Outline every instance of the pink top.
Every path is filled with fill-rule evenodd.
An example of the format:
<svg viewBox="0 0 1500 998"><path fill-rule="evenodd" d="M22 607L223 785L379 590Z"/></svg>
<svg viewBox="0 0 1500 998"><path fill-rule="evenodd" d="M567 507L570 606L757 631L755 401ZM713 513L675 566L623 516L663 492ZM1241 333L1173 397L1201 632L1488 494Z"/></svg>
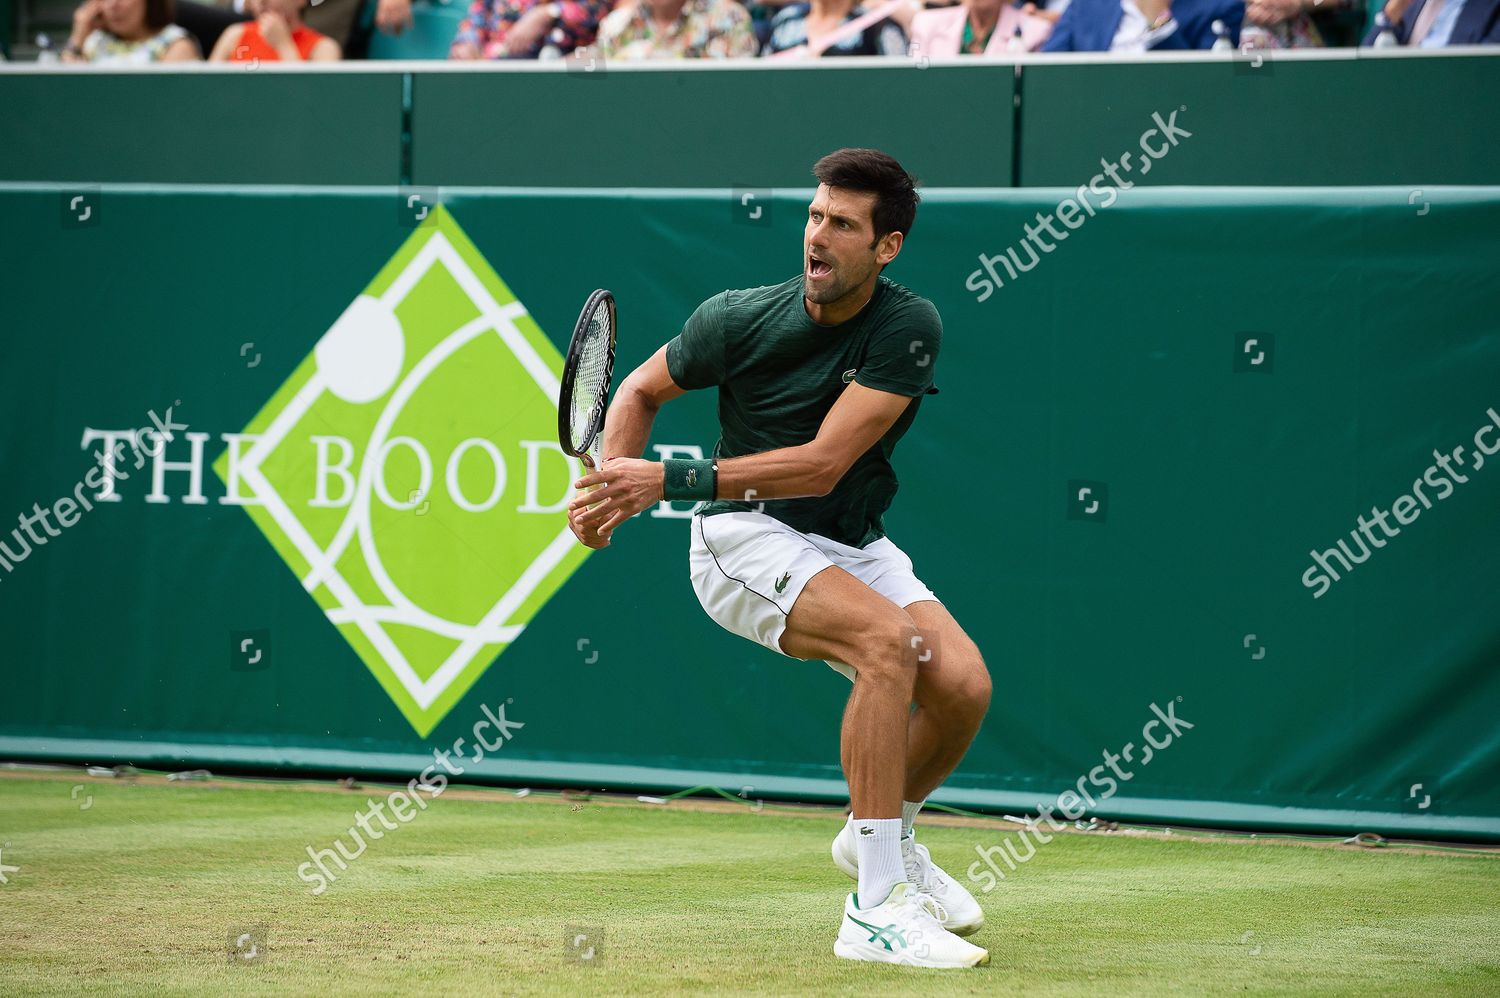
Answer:
<svg viewBox="0 0 1500 998"><path fill-rule="evenodd" d="M968 16L967 5L924 10L916 14L911 23L909 52L913 55L940 57L960 55L965 22ZM1025 51L1037 51L1050 35L1052 23L1043 18L1022 14L1014 7L1007 3L1001 10L996 26L984 51L985 55L1005 55L1009 50L1009 44L1019 21Z"/></svg>

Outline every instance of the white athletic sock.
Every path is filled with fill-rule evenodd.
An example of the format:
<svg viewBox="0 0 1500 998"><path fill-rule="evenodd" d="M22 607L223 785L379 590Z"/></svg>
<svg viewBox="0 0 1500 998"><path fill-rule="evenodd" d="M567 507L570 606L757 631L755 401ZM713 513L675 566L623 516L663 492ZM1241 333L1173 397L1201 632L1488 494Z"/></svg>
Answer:
<svg viewBox="0 0 1500 998"><path fill-rule="evenodd" d="M857 819L853 821L858 857L858 878L857 903L862 910L884 902L896 884L905 880L905 873L900 851L901 819Z"/></svg>
<svg viewBox="0 0 1500 998"><path fill-rule="evenodd" d="M925 800L920 802L902 801L902 838L912 837L915 818L925 804Z"/></svg>

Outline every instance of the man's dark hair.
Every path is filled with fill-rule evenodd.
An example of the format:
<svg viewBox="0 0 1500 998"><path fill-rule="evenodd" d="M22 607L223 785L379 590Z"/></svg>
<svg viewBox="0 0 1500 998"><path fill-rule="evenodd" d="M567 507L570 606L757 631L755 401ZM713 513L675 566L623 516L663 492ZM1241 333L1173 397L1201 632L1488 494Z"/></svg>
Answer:
<svg viewBox="0 0 1500 998"><path fill-rule="evenodd" d="M825 156L814 165L813 172L819 182L833 187L873 193L877 198L871 214L876 241L893 230L906 235L914 222L919 196L916 191L917 180L892 157L878 150L862 148L843 148Z"/></svg>

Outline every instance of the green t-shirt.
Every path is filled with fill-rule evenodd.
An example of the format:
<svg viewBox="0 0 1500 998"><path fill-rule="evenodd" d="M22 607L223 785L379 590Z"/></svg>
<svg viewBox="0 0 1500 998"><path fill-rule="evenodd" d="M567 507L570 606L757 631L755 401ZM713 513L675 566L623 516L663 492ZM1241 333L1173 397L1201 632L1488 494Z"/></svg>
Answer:
<svg viewBox="0 0 1500 998"><path fill-rule="evenodd" d="M704 515L757 508L803 533L813 533L860 548L885 535L882 518L897 492L899 483L889 460L896 444L911 425L923 395L936 392L932 379L942 335L940 316L930 302L882 276L869 303L852 319L835 327L816 324L805 311L801 275L777 286L723 292L702 303L665 350L671 379L686 390L718 386L721 434L714 455L736 457L804 444L814 439L823 420L849 382L915 399L884 436L857 460L827 496L745 502L716 499L697 511Z"/></svg>

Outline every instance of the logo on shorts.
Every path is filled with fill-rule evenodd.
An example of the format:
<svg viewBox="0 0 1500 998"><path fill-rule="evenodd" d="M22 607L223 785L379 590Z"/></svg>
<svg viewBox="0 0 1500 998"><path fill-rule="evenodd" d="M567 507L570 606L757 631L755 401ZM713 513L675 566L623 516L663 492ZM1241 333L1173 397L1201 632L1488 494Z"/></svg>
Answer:
<svg viewBox="0 0 1500 998"><path fill-rule="evenodd" d="M788 572L783 575L780 579L775 582L775 591L779 594L784 591L789 581L790 573Z"/></svg>
<svg viewBox="0 0 1500 998"><path fill-rule="evenodd" d="M853 369L849 369L843 373L842 378L843 383L847 384L853 381L857 371L857 368Z"/></svg>

